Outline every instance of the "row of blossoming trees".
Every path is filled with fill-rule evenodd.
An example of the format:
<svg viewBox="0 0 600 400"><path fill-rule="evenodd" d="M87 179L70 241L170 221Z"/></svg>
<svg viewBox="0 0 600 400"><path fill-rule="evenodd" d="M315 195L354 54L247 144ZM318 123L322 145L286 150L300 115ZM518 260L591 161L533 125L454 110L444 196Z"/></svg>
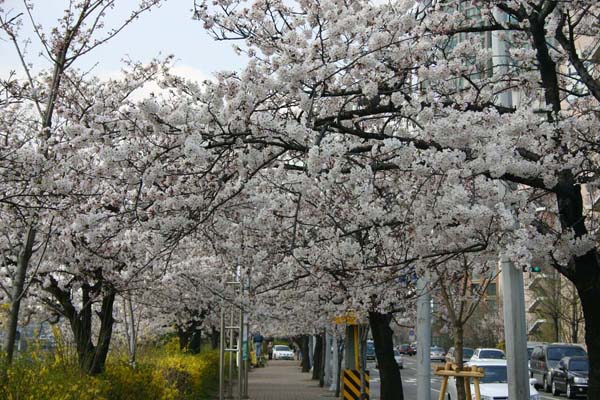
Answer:
<svg viewBox="0 0 600 400"><path fill-rule="evenodd" d="M238 269L249 283L245 305L255 317L270 321L271 329L291 334L321 330L336 315L351 309L369 316L382 368L383 398L397 398L401 383L392 362L390 321L394 314L410 308L416 294L411 277L425 275L433 282L445 283L444 300L454 317L454 332L460 336L468 274L493 268L500 253L519 266L541 259L575 284L583 306L590 363L590 399L600 396L600 308L595 304L600 288L595 216L583 203L598 183L598 105L600 85L594 66L600 9L594 0L428 1L219 1L195 4L195 15L218 40L238 40L249 61L241 72L220 72L211 82L194 82L169 74L169 60L127 65L121 78L104 82L76 69L77 59L119 32L119 27L105 31L100 23L114 1L86 0L72 7L52 32L38 34L51 68L36 74L24 61L24 73L3 78L0 123L0 219L4 299L10 306L14 327L20 308L59 315L70 325L84 371L101 372L111 342L116 300L146 308L156 326L198 327L214 318L231 273ZM18 45L17 16L3 11L1 23L6 38ZM134 102L131 94L149 81L159 82L162 93ZM542 205L556 214L558 223L550 224L535 212ZM506 55L492 51L491 42L507 44ZM159 1L143 1L136 13L155 6ZM502 98L511 92L511 104Z"/></svg>

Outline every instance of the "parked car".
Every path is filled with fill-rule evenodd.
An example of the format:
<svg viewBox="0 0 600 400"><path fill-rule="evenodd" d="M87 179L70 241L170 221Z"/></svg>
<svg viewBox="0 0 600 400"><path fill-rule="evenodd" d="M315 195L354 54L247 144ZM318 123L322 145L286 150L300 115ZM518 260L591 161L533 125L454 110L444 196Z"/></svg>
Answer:
<svg viewBox="0 0 600 400"><path fill-rule="evenodd" d="M578 395L587 395L589 366L589 362L587 357L577 356L575 357L565 357L560 360L557 369L555 369L551 385L552 395L557 396L561 393L565 393L567 397L571 399L576 397Z"/></svg>
<svg viewBox="0 0 600 400"><path fill-rule="evenodd" d="M366 344L366 359L369 360L376 360L375 346L373 340L368 340Z"/></svg>
<svg viewBox="0 0 600 400"><path fill-rule="evenodd" d="M416 351L408 344L401 344L398 349L400 353L400 354L412 356L412 355L416 354Z"/></svg>
<svg viewBox="0 0 600 400"><path fill-rule="evenodd" d="M463 347L463 354L462 358L464 363L468 362L471 358L474 352L474 349L467 347ZM457 363L455 356L456 351L455 347L451 347L446 354L445 359L448 362Z"/></svg>
<svg viewBox="0 0 600 400"><path fill-rule="evenodd" d="M415 342L410 344L410 348L414 356L415 355L417 354L417 343Z"/></svg>
<svg viewBox="0 0 600 400"><path fill-rule="evenodd" d="M480 367L484 369L484 376L480 381L480 387L481 399L508 399L507 367L506 360L496 359L479 359L468 362L468 365ZM456 382L453 376L448 379L448 398L451 400L457 400L457 395ZM532 386L530 389L530 400L539 400L540 398L536 389ZM475 391L473 383L471 386L471 392L474 396ZM530 379L530 385L536 382Z"/></svg>
<svg viewBox="0 0 600 400"><path fill-rule="evenodd" d="M394 350L394 356L395 360L398 365L399 369L403 369L403 362L402 355L399 350Z"/></svg>
<svg viewBox="0 0 600 400"><path fill-rule="evenodd" d="M547 343L541 342L527 342L528 362L528 367L530 371L530 362L532 353L535 348Z"/></svg>
<svg viewBox="0 0 600 400"><path fill-rule="evenodd" d="M445 352L443 348L436 346L432 346L430 350L430 360L432 361L436 360L442 362L446 361L445 360Z"/></svg>
<svg viewBox="0 0 600 400"><path fill-rule="evenodd" d="M290 347L285 345L277 345L273 346L273 360L293 360L294 358L294 354Z"/></svg>
<svg viewBox="0 0 600 400"><path fill-rule="evenodd" d="M568 344L554 343L552 344L545 344L535 348L531 356L530 367L531 377L536 379L543 389L548 392L551 392L552 383L555 371L557 370L559 361L564 357L583 357L588 356L586 352L581 346L574 344Z"/></svg>
<svg viewBox="0 0 600 400"><path fill-rule="evenodd" d="M494 348L479 348L475 349L471 358L471 361L482 359L505 359L505 354L502 350Z"/></svg>

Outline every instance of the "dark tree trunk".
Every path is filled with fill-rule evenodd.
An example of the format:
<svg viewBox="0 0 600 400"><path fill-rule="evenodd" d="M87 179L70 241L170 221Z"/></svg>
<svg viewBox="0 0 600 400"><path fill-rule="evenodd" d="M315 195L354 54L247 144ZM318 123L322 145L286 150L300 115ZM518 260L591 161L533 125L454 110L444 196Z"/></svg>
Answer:
<svg viewBox="0 0 600 400"><path fill-rule="evenodd" d="M600 297L600 261L597 247L580 256L573 256L567 268L557 267L561 273L574 283L580 296L585 322L585 335L589 360L588 399L600 399L600 307L597 302ZM536 54L546 102L556 114L561 110L562 101L557 77L558 73L556 64L550 54L546 19L560 2L547 2L549 12L541 14L539 9L534 10L529 17L530 27L529 31ZM585 216L580 185L576 183L572 170L566 169L560 172L558 184L552 190L556 196L562 232L575 239L580 238L588 233L585 223ZM565 38L561 31L557 30L554 36L558 38L565 50L575 49L574 38ZM553 122L553 115L549 114L549 121ZM519 15L513 14L519 20Z"/></svg>
<svg viewBox="0 0 600 400"><path fill-rule="evenodd" d="M323 352L323 338L321 334L319 334L315 336L316 340L314 351L313 360L314 365L313 366L312 379L316 380L320 380L321 376L321 372L323 364L322 360Z"/></svg>
<svg viewBox="0 0 600 400"><path fill-rule="evenodd" d="M376 312L369 312L369 321L374 342L376 355L381 379L381 400L404 400L400 371L394 357L393 340L393 333L390 327L392 317L392 313L384 314Z"/></svg>
<svg viewBox="0 0 600 400"><path fill-rule="evenodd" d="M309 372L311 367L310 363L309 352L309 337L306 335L302 335L300 339L301 352L302 356L301 364L302 368L302 372Z"/></svg>
<svg viewBox="0 0 600 400"><path fill-rule="evenodd" d="M197 329L192 333L191 338L189 344L189 350L191 354L199 354L201 349L201 330Z"/></svg>
<svg viewBox="0 0 600 400"><path fill-rule="evenodd" d="M183 327L177 326L177 334L179 341L179 347L181 351L188 351L192 354L197 354L200 352L201 344L201 333L200 329L193 326L191 327Z"/></svg>
<svg viewBox="0 0 600 400"><path fill-rule="evenodd" d="M92 332L93 303L91 293L102 289L102 284L98 282L94 288L87 284L83 284L81 288L81 308L79 312L72 303L70 289L61 289L56 281L50 278L51 284L46 290L54 296L61 308L61 312L69 321L74 338L78 357L79 366L82 371L90 375L100 374L104 369L110 345L114 320L112 313L116 294L114 289L105 286L102 296L101 308L97 315L100 320L100 326L96 345L93 344Z"/></svg>
<svg viewBox="0 0 600 400"><path fill-rule="evenodd" d="M212 326L211 329L210 340L211 344L211 348L214 350L218 348L219 346L219 340L220 335L215 326Z"/></svg>
<svg viewBox="0 0 600 400"><path fill-rule="evenodd" d="M179 350L181 351L185 351L188 347L188 345L190 341L191 333L186 327L178 326L177 325L176 330L176 331L179 343Z"/></svg>
<svg viewBox="0 0 600 400"><path fill-rule="evenodd" d="M593 283L583 284L578 285L579 293L585 319L585 339L587 347L589 362L589 366L588 399L600 399L600 308L598 302L600 298L600 289L598 279L598 267L596 267L595 278Z"/></svg>
<svg viewBox="0 0 600 400"><path fill-rule="evenodd" d="M598 301L600 297L600 265L597 247L580 256L574 256L568 268L560 271L574 283L580 298L585 322L585 339L587 347L589 363L588 399L600 399L600 307ZM580 186L573 184L568 174L565 179L568 183L562 183L556 186L557 200L561 223L563 230L572 230L574 238L579 238L587 234Z"/></svg>

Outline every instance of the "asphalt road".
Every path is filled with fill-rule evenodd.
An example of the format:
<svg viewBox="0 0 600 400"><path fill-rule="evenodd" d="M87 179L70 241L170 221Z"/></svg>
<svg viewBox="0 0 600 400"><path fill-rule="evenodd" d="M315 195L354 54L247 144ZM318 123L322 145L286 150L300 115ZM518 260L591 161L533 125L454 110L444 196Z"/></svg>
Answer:
<svg viewBox="0 0 600 400"><path fill-rule="evenodd" d="M404 398L408 400L417 400L416 366L416 357L403 356L403 361L404 367L401 371L401 375L403 384ZM371 399L380 399L380 379L378 370L375 367L375 363L369 363L367 366L370 372L370 381ZM431 400L438 400L441 384L441 378L432 375ZM538 390L541 399L547 400L566 399L566 396L554 396L549 393L542 392ZM439 364L434 362L432 365Z"/></svg>

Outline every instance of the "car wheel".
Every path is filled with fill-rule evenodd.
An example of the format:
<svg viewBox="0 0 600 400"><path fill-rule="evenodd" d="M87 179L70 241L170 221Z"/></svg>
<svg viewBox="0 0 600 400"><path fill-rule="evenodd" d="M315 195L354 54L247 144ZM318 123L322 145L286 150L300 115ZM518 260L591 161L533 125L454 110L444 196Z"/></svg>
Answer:
<svg viewBox="0 0 600 400"><path fill-rule="evenodd" d="M576 396L572 389L570 384L567 384L566 390L566 394L567 398L572 399L576 397Z"/></svg>
<svg viewBox="0 0 600 400"><path fill-rule="evenodd" d="M547 376L544 376L543 380L542 387L544 391L550 393L551 391L551 387L548 381L548 380Z"/></svg>
<svg viewBox="0 0 600 400"><path fill-rule="evenodd" d="M552 389L551 390L552 395L557 396L560 394L560 391L557 389L555 380L553 380L551 386Z"/></svg>

